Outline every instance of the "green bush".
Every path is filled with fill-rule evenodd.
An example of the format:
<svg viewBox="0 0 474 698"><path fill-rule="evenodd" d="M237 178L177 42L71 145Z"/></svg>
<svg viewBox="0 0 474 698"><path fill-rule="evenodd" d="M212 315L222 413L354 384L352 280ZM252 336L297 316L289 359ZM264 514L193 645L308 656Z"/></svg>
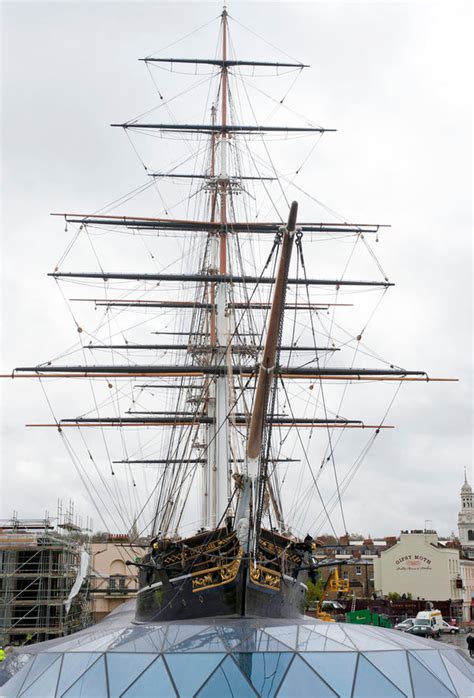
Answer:
<svg viewBox="0 0 474 698"><path fill-rule="evenodd" d="M306 609L314 607L320 599L324 589L324 580L320 576L315 585L308 579L307 584L308 590L306 595L305 604Z"/></svg>

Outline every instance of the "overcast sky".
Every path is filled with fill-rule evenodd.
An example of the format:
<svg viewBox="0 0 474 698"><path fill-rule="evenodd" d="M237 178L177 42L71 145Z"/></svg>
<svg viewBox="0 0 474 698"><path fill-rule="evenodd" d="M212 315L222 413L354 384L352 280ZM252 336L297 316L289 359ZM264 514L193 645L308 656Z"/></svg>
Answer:
<svg viewBox="0 0 474 698"><path fill-rule="evenodd" d="M325 137L296 182L348 221L391 223L373 249L395 287L388 293L370 328L369 345L398 365L427 371L431 376L458 377L460 383L404 385L389 417L396 429L381 436L344 496L348 530L376 536L399 534L400 529L432 526L445 536L455 529L465 467L472 482L472 316L471 169L472 23L470 2L238 2L228 2L234 46L242 58L281 60L281 54L241 28L237 21L312 68L303 72L285 103L314 122L339 129ZM2 2L2 372L48 360L75 343L74 327L58 288L45 274L53 270L71 236L60 219L49 218L52 211L94 211L146 180L140 163L123 133L107 124L128 119L160 102L144 65L135 60L159 50L221 14L221 4L212 2L157 2ZM2 382L2 518L15 511L24 518L56 513L57 500L75 499L77 513L94 517L95 529L102 526L55 430L26 430L24 423L52 421L39 383L20 380ZM218 20L169 51L170 55L214 57ZM126 270L131 262L120 247L109 247L106 259L110 269ZM69 382L57 399L59 416L70 416L76 397ZM299 206L305 220L326 220L326 212L304 196ZM80 250L67 269L96 269L91 250ZM157 199L120 208L123 213L164 212ZM166 100L183 87L169 73L159 84ZM279 99L292 82L284 76L281 88L272 81L268 90ZM157 149L146 163L159 170L165 155ZM176 102L176 116L191 121L185 102ZM282 155L281 170L290 172L291 153ZM294 115L280 110L277 121L295 121ZM147 152L148 143L137 141L140 155ZM361 261L360 271L375 271Z"/></svg>

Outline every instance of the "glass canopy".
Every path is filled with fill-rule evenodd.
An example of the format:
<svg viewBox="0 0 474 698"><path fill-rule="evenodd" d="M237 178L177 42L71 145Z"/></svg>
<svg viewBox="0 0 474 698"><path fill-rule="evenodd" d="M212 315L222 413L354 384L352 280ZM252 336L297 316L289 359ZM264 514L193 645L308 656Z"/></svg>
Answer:
<svg viewBox="0 0 474 698"><path fill-rule="evenodd" d="M0 689L0 696L87 698L117 697L132 698L191 696L223 698L239 696L286 697L305 696L357 698L362 697L445 697L473 695L474 675L472 663L455 647L421 639L401 632L367 626L327 623L308 618L293 620L237 618L165 623L160 625L134 624L132 603L114 613L97 625L67 637L33 645L16 652L6 661L4 669L12 676Z"/></svg>

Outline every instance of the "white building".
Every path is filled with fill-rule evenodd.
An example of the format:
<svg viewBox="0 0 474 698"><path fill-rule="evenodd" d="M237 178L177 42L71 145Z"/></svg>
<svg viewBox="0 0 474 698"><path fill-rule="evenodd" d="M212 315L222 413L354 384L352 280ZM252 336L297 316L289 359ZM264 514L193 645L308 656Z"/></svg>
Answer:
<svg viewBox="0 0 474 698"><path fill-rule="evenodd" d="M474 505L472 488L468 482L466 472L464 482L460 492L461 506L458 516L458 534L462 549L461 571L461 575L463 591L463 616L464 620L471 620L474 615Z"/></svg>
<svg viewBox="0 0 474 698"><path fill-rule="evenodd" d="M389 549L381 552L380 557L374 561L374 570L375 590L384 595L395 592L401 594L410 594L415 598L437 601L450 599L454 600L463 599L463 590L459 588L461 576L460 554L458 549L444 546L439 543L438 536L435 531L413 531L401 533L399 541Z"/></svg>
<svg viewBox="0 0 474 698"><path fill-rule="evenodd" d="M463 620L468 621L474 619L474 559L461 559L461 573L463 596Z"/></svg>
<svg viewBox="0 0 474 698"><path fill-rule="evenodd" d="M435 531L420 531L402 532L399 540L394 546L380 552L380 557L374 560L374 580L376 592L385 595L395 592L402 594L410 593L412 597L434 601L454 600L463 600L463 620L468 621L474 617L474 501L473 492L465 474L464 483L460 491L461 505L458 517L458 532L461 549L440 543Z"/></svg>
<svg viewBox="0 0 474 698"><path fill-rule="evenodd" d="M458 516L458 533L463 552L465 557L474 559L474 510L473 493L472 488L468 482L467 477L465 472L465 480L460 492L461 500L461 507Z"/></svg>

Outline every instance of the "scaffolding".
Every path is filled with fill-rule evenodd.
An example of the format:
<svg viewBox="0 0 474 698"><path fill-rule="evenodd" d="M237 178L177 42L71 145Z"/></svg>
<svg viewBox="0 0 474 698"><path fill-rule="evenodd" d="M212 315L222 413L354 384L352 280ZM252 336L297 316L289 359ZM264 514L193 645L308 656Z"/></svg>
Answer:
<svg viewBox="0 0 474 698"><path fill-rule="evenodd" d="M73 522L71 514L73 507L68 507L66 514L62 514L62 506L58 504L58 517L54 523L47 514L44 519L19 519L15 513L10 520L0 521L0 643L19 645L61 637L85 627L91 623L89 592L89 569L77 595L73 598L69 610L65 604L81 568L81 559L87 563L90 544L88 536L80 526Z"/></svg>

